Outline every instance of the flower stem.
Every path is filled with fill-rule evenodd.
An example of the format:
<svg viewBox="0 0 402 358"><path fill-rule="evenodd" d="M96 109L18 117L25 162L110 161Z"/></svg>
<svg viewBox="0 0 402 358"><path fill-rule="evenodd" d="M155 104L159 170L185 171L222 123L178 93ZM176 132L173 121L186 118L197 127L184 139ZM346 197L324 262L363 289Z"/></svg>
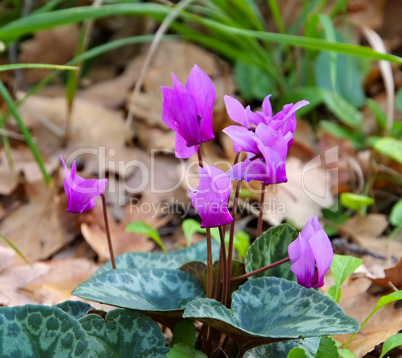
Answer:
<svg viewBox="0 0 402 358"><path fill-rule="evenodd" d="M104 217L106 234L107 235L107 239L109 250L112 266L113 269L116 269L115 259L113 251L111 238L107 214L106 202L104 194L103 193L99 196L101 196L102 200Z"/></svg>
<svg viewBox="0 0 402 358"><path fill-rule="evenodd" d="M257 228L256 238L260 237L262 233L263 215L263 209L265 198L265 191L266 187L264 184L260 184L262 185L261 190L262 190L260 196L260 201L259 214Z"/></svg>
<svg viewBox="0 0 402 358"><path fill-rule="evenodd" d="M283 259L267 266L260 268L243 275L232 278L231 281L232 282L245 279L254 275L265 271L272 268L280 265L289 261L290 261L290 257Z"/></svg>
<svg viewBox="0 0 402 358"><path fill-rule="evenodd" d="M226 286L227 284L226 291L229 296L230 288L230 283L232 275L232 267L233 251L233 247L235 227L235 219L237 212L238 201L241 185L241 180L237 181L236 189L233 201L232 216L233 220L230 225L229 240L228 248L227 269L227 279ZM234 161L233 166L238 162L240 154L241 152L237 153ZM225 298L228 302L229 297Z"/></svg>
<svg viewBox="0 0 402 358"><path fill-rule="evenodd" d="M206 228L207 251L207 277L206 294L207 298L212 298L213 276L213 269L212 248L211 237L210 228ZM201 149L200 145L197 152L198 157L199 165L202 169L204 167L203 165L203 161Z"/></svg>
<svg viewBox="0 0 402 358"><path fill-rule="evenodd" d="M229 285L227 281L228 277L226 256L225 239L225 232L224 228L220 225L219 229L221 244L221 255L220 260L222 261L223 269L223 287L222 298L221 300L222 304L226 306L227 299L228 293L228 287ZM220 281L220 277L218 278L217 276L217 280L219 279Z"/></svg>
<svg viewBox="0 0 402 358"><path fill-rule="evenodd" d="M206 294L207 298L212 298L213 274L213 267L212 252L212 248L211 237L210 228L206 228L207 251L207 277Z"/></svg>

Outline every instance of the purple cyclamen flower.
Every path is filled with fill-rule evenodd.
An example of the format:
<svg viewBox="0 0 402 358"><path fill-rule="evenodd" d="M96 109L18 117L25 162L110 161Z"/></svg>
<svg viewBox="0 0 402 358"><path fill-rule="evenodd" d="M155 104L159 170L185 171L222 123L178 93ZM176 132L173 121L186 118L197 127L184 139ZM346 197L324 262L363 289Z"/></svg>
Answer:
<svg viewBox="0 0 402 358"><path fill-rule="evenodd" d="M245 128L238 126L232 126L240 129L244 132L235 143L240 146L242 151L246 151L250 153L248 159L235 165L229 170L228 174L232 180L247 180L245 181L256 180L261 181L263 185L276 184L287 182L286 169L286 159L288 151L287 141L281 134L266 124L260 123L255 130L255 132L245 130ZM263 158L255 158L251 161L251 157L259 155Z"/></svg>
<svg viewBox="0 0 402 358"><path fill-rule="evenodd" d="M162 118L163 122L176 132L175 151L176 157L181 158L189 158L197 152L200 143L209 141L213 139L212 112L216 94L212 81L196 64L191 71L185 87L172 72L173 88L162 87L164 101L163 99Z"/></svg>
<svg viewBox="0 0 402 358"><path fill-rule="evenodd" d="M107 184L107 179L85 179L77 175L76 174L76 163L74 161L70 172L61 156L60 157L65 170L64 189L68 199L68 206L66 211L79 214L91 210L95 206L95 202L94 198L100 196L105 191Z"/></svg>
<svg viewBox="0 0 402 358"><path fill-rule="evenodd" d="M244 107L238 100L226 95L224 99L228 115L234 121L240 124L247 130L253 130L261 123L269 126L275 130L281 133L286 140L289 148L293 145L293 137L296 127L297 121L295 115L296 111L310 102L304 100L300 101L295 104L288 104L283 107L282 111L278 112L276 115L272 116L272 107L269 99L271 95L266 96L262 104L262 112L255 112L251 111L250 106ZM230 126L224 130L231 138L234 144L234 151L236 152L240 151L237 141L239 140L239 128L232 136L232 131L236 131L232 127L236 126Z"/></svg>
<svg viewBox="0 0 402 358"><path fill-rule="evenodd" d="M199 166L199 186L197 190L191 189L189 196L191 197L193 206L201 217L202 221L201 228L210 228L228 224L234 220L228 211L227 204L232 188L231 180L229 178L224 172L219 169L212 166L207 166L203 168Z"/></svg>
<svg viewBox="0 0 402 358"><path fill-rule="evenodd" d="M299 284L308 288L312 287L317 288L324 285L324 276L330 267L333 259L334 254L330 240L322 227L319 223L317 217L313 216L308 221L301 232L298 238L289 245L288 250L289 256L292 263L291 270L297 277Z"/></svg>

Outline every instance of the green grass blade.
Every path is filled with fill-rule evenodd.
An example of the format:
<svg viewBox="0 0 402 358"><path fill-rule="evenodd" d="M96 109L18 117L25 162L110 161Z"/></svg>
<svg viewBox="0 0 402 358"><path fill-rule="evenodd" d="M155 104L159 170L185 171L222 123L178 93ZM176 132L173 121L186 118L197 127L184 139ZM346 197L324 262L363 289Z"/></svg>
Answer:
<svg viewBox="0 0 402 358"><path fill-rule="evenodd" d="M223 33L229 33L247 38L251 38L258 39L269 42L275 42L309 49L333 51L339 53L376 60L384 60L397 63L402 64L402 58L394 55L380 53L370 48L356 45L343 43L316 38L305 37L301 36L257 31L247 30L228 26L206 19L201 18L188 13L186 13L185 16L192 19L209 28L212 29L218 30Z"/></svg>
<svg viewBox="0 0 402 358"><path fill-rule="evenodd" d="M38 149L32 138L32 137L28 129L25 125L22 119L12 98L1 80L0 82L0 94L3 98L9 109L11 113L14 117L16 121L18 126L24 137L26 142L32 153L32 154L36 161L41 171L45 181L48 184L50 181L50 177L47 172L40 154Z"/></svg>
<svg viewBox="0 0 402 358"><path fill-rule="evenodd" d="M38 31L68 24L77 23L81 22L85 20L112 16L117 15L146 15L161 20L169 13L170 7L158 4L146 3L136 3L132 4L128 4L108 5L96 8L91 6L78 7L60 10L44 13L34 14L28 17L19 19L4 26L0 29L0 39L4 41L10 41L24 35Z"/></svg>
<svg viewBox="0 0 402 358"><path fill-rule="evenodd" d="M20 69L28 69L35 68L44 69L59 70L63 70L74 71L78 70L78 67L72 66L63 65L45 64L37 64L33 63L29 64L24 64L19 64L0 65L0 72L2 71L6 71Z"/></svg>
<svg viewBox="0 0 402 358"><path fill-rule="evenodd" d="M286 33L286 29L281 15L277 1L278 0L268 0L268 4L270 8L271 12L272 15L279 32L283 34Z"/></svg>
<svg viewBox="0 0 402 358"><path fill-rule="evenodd" d="M29 266L30 264L21 251L4 235L0 232L0 237L16 252Z"/></svg>

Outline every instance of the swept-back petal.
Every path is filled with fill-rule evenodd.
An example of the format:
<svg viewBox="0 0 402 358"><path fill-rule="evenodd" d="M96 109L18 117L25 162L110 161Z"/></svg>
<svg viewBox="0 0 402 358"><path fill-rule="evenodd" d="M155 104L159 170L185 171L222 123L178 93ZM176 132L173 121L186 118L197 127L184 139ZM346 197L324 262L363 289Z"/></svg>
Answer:
<svg viewBox="0 0 402 358"><path fill-rule="evenodd" d="M317 273L317 282L312 282L312 285L315 289L324 285L324 275L329 269L331 265L334 255L331 243L328 237L323 229L322 229L309 239L309 245L313 254L315 261Z"/></svg>
<svg viewBox="0 0 402 358"><path fill-rule="evenodd" d="M228 188L227 188L230 183L224 172L216 168L209 166L203 168L199 167L199 174L200 182L198 190L190 190L190 195L193 205L201 217L202 221L201 228L210 228L228 224L233 220L227 208Z"/></svg>
<svg viewBox="0 0 402 358"><path fill-rule="evenodd" d="M255 154L259 154L259 151L257 143L257 139L254 133L243 127L234 125L227 127L222 131L230 137L233 143L233 149L235 153L243 151L250 152Z"/></svg>
<svg viewBox="0 0 402 358"><path fill-rule="evenodd" d="M179 130L178 129L178 123L173 114L173 110L172 105L174 93L172 88L165 87L161 87L162 89L163 96L162 113L162 119L165 124L170 128L175 131Z"/></svg>
<svg viewBox="0 0 402 358"><path fill-rule="evenodd" d="M272 116L272 107L270 101L270 99L271 95L267 95L264 99L262 105L263 114L269 118L273 117Z"/></svg>
<svg viewBox="0 0 402 358"><path fill-rule="evenodd" d="M213 107L216 95L216 92L212 81L207 74L205 74L196 64L191 71L186 83L186 88L196 104L197 113L200 119L201 137L201 142L207 142L214 139L212 119Z"/></svg>
<svg viewBox="0 0 402 358"><path fill-rule="evenodd" d="M261 112L253 112L250 107L251 106L247 106L245 110L247 116L250 123L254 124L256 126L261 123L268 124L270 119L271 118L265 117L265 115Z"/></svg>
<svg viewBox="0 0 402 358"><path fill-rule="evenodd" d="M248 118L247 118L245 110L242 104L236 99L225 94L224 99L224 100L227 112L231 120L233 120L247 129L251 126L250 125Z"/></svg>
<svg viewBox="0 0 402 358"><path fill-rule="evenodd" d="M175 142L175 154L176 158L182 158L186 159L192 156L198 151L199 145L189 146L187 146L187 144L184 138L178 133L176 133Z"/></svg>
<svg viewBox="0 0 402 358"><path fill-rule="evenodd" d="M94 198L101 195L105 191L107 184L107 179L85 179L77 175L76 174L76 165L73 161L71 173L68 169L62 157L61 160L66 172L64 182L64 187L68 200L68 204L67 211L79 214L83 212L91 210L95 205Z"/></svg>
<svg viewBox="0 0 402 358"><path fill-rule="evenodd" d="M308 243L299 236L296 240L291 243L288 248L289 257L292 263L291 270L296 276L299 284L304 286L310 289L315 270L315 265L314 256Z"/></svg>
<svg viewBox="0 0 402 358"><path fill-rule="evenodd" d="M261 181L265 185L269 184L269 176L267 172L267 167L262 159L258 159L251 161L247 158L245 161L238 163L231 168L227 173L229 177L233 180L244 180L248 182L254 180Z"/></svg>
<svg viewBox="0 0 402 358"><path fill-rule="evenodd" d="M316 216L312 216L306 223L303 228L301 232L301 235L305 238L307 239L314 236L318 231L323 230L321 226L318 221L318 217Z"/></svg>
<svg viewBox="0 0 402 358"><path fill-rule="evenodd" d="M172 72L173 86L173 91L170 112L171 115L177 123L177 131L185 140L188 146L196 145L201 143L201 133L199 119L197 114L196 103L186 88L176 77Z"/></svg>

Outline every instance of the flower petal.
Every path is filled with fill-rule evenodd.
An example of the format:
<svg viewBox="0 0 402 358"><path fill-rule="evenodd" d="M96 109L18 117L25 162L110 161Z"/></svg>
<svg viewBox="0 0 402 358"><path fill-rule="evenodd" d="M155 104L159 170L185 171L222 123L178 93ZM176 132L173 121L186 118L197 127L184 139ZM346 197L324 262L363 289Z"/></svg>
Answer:
<svg viewBox="0 0 402 358"><path fill-rule="evenodd" d="M250 106L247 106L245 110L248 118L249 122L257 126L257 125L261 123L268 124L270 119L271 118L265 117L265 115L261 112L255 112L251 111Z"/></svg>
<svg viewBox="0 0 402 358"><path fill-rule="evenodd" d="M201 143L201 135L199 119L198 118L196 105L194 100L186 88L176 77L172 72L173 86L173 91L171 98L170 116L177 122L177 131L185 140L188 146L196 145Z"/></svg>
<svg viewBox="0 0 402 358"><path fill-rule="evenodd" d="M162 119L165 124L172 130L177 132L178 128L178 123L174 117L172 113L172 104L174 93L172 88L165 87L161 87L162 89L163 96L162 115Z"/></svg>
<svg viewBox="0 0 402 358"><path fill-rule="evenodd" d="M270 101L270 99L271 95L267 95L264 99L262 105L263 114L269 118L273 117L272 116L272 107Z"/></svg>
<svg viewBox="0 0 402 358"><path fill-rule="evenodd" d="M296 276L299 284L310 289L312 280L314 276L315 270L315 262L313 253L309 245L304 239L299 236L296 240L291 243L288 248L289 257L292 263L291 270Z"/></svg>
<svg viewBox="0 0 402 358"><path fill-rule="evenodd" d="M225 94L224 99L224 100L227 112L231 120L232 120L238 123L247 129L251 126L250 125L248 118L247 118L245 110L242 104L236 99Z"/></svg>
<svg viewBox="0 0 402 358"><path fill-rule="evenodd" d="M201 139L202 142L207 142L214 139L212 120L213 107L216 95L216 92L212 81L207 74L205 74L196 64L191 71L186 83L186 87L189 93L195 102L198 116L200 117Z"/></svg>
<svg viewBox="0 0 402 358"><path fill-rule="evenodd" d="M248 182L254 180L261 181L265 185L269 185L269 176L267 172L267 167L262 159L256 159L252 161L246 159L245 161L238 163L231 168L228 172L229 177L233 180L244 180Z"/></svg>
<svg viewBox="0 0 402 358"><path fill-rule="evenodd" d="M222 131L230 137L233 143L233 149L235 153L242 151L250 152L256 154L260 153L257 143L257 139L254 133L243 127L234 125L227 127Z"/></svg>
<svg viewBox="0 0 402 358"><path fill-rule="evenodd" d="M186 159L192 156L198 151L199 145L189 146L187 146L187 144L184 138L178 133L176 133L175 142L175 154L176 158L182 158Z"/></svg>
<svg viewBox="0 0 402 358"><path fill-rule="evenodd" d="M227 201L230 194L231 184L229 179L224 172L216 168L207 165L205 168L199 168L199 174L200 182L198 190L190 190L190 195L193 205L201 217L202 219L202 228L206 228L217 227L221 225L225 225L233 221L227 207Z"/></svg>
<svg viewBox="0 0 402 358"><path fill-rule="evenodd" d="M309 245L314 256L317 272L317 282L312 282L313 287L316 288L320 287L324 285L324 275L329 269L331 265L334 255L331 243L327 235L323 229L322 229L309 239Z"/></svg>

